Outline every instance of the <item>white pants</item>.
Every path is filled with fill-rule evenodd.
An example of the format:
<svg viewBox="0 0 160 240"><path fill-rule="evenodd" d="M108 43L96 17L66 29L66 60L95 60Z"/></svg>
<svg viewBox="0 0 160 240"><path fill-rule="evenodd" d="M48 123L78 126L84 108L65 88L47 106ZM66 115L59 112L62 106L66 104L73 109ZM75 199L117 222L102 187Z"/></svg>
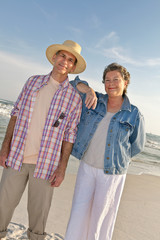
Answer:
<svg viewBox="0 0 160 240"><path fill-rule="evenodd" d="M126 175L108 175L104 174L103 170L95 168L81 161L78 173L77 178L73 200L71 214L66 233L65 240L111 240L120 200L124 186Z"/></svg>

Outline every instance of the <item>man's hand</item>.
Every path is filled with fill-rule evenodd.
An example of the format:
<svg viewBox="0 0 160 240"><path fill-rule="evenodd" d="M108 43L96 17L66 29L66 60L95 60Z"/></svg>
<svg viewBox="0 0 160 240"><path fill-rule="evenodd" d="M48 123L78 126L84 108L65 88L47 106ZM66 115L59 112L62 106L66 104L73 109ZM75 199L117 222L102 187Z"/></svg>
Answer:
<svg viewBox="0 0 160 240"><path fill-rule="evenodd" d="M76 84L78 85L76 86L79 91L86 94L86 98L85 103L87 108L90 109L90 108L95 109L97 104L97 97L95 91L91 88L85 84L80 82L81 83Z"/></svg>
<svg viewBox="0 0 160 240"><path fill-rule="evenodd" d="M88 88L90 89L86 92L86 98L85 103L87 108L90 109L90 108L95 109L97 104L97 98L96 94L92 88Z"/></svg>
<svg viewBox="0 0 160 240"><path fill-rule="evenodd" d="M62 182L64 179L65 175L65 171L60 168L60 165L55 171L53 175L49 178L49 182L50 182L52 187L59 187Z"/></svg>
<svg viewBox="0 0 160 240"><path fill-rule="evenodd" d="M2 151L1 149L0 151L0 166L5 167L3 168L7 168L6 164L6 160L8 156L8 154L7 153Z"/></svg>
<svg viewBox="0 0 160 240"><path fill-rule="evenodd" d="M59 187L62 182L63 181L65 176L65 172L67 167L68 160L72 149L73 143L68 142L64 141L62 143L61 154L61 158L59 164L57 168L53 174L54 175L50 176L49 181L50 182L52 187Z"/></svg>

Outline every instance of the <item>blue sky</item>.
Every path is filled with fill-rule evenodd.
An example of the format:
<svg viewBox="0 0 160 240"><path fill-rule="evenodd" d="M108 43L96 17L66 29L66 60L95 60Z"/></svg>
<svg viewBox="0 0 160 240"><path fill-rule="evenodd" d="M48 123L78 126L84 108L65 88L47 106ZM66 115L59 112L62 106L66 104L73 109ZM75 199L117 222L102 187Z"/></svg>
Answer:
<svg viewBox="0 0 160 240"><path fill-rule="evenodd" d="M82 47L82 54L87 63L86 71L79 76L83 79L86 79L93 88L104 93L104 88L102 82L102 74L105 66L113 62L117 62L126 67L131 75L131 82L128 88L128 95L132 103L138 106L145 118L146 126L146 131L160 135L160 33L160 0L117 0L113 1L103 0L74 1L70 0L66 1L40 0L0 0L0 71L1 75L0 80L0 98L15 101L20 91L28 77L35 74L46 74L50 72L52 68L51 64L47 60L45 54L46 48L50 45L56 43L62 43L67 39L77 41ZM75 75L70 75L70 79L74 79Z"/></svg>

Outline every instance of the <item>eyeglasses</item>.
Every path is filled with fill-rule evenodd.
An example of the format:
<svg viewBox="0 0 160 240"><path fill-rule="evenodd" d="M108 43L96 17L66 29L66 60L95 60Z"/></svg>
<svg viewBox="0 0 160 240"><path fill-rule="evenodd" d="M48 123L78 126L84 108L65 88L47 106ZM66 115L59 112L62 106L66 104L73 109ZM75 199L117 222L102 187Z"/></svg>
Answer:
<svg viewBox="0 0 160 240"><path fill-rule="evenodd" d="M60 123L65 117L65 113L62 112L59 117L55 122L53 125L53 127L58 127Z"/></svg>

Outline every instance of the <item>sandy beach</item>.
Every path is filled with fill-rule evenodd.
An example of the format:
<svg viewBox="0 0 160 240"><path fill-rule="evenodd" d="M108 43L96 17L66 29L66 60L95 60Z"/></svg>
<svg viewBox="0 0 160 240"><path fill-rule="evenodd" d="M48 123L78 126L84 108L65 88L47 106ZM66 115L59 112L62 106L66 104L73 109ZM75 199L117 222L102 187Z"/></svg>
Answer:
<svg viewBox="0 0 160 240"><path fill-rule="evenodd" d="M160 183L160 177L153 176L149 175L127 175L125 186L122 197L118 214L114 233L113 240L160 240L160 193L159 189ZM69 174L67 173L64 181L60 188L55 189L52 205L49 216L46 231L48 235L46 239L62 240L64 236L70 212L74 188L76 177L74 174ZM26 230L28 222L27 217L27 189L22 198L20 203L16 209L13 217L12 222L9 226L9 231L7 239L26 239ZM0 169L0 177L2 171Z"/></svg>

